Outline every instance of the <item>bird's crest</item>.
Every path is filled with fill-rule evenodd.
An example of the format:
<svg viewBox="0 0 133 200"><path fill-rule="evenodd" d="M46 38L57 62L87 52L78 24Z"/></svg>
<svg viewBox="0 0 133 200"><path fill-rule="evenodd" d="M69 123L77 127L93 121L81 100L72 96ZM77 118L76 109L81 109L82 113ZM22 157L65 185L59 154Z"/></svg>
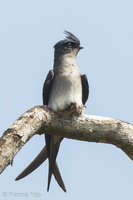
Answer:
<svg viewBox="0 0 133 200"><path fill-rule="evenodd" d="M65 35L66 33L66 38L65 39L60 41L54 45L54 47L57 51L61 46L61 45L67 43L68 42L72 42L76 44L78 45L76 46L80 46L80 42L78 38L74 35L71 33L67 31L64 31Z"/></svg>
<svg viewBox="0 0 133 200"><path fill-rule="evenodd" d="M71 41L80 45L80 42L78 38L73 34L67 31L64 31L65 35L66 33L66 38Z"/></svg>

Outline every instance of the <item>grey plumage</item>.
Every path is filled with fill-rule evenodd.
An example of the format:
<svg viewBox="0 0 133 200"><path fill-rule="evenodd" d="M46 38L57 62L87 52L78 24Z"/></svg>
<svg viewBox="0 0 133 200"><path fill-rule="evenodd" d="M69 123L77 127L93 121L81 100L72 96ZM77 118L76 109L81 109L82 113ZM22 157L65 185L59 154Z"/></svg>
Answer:
<svg viewBox="0 0 133 200"><path fill-rule="evenodd" d="M36 157L26 168L26 169L23 170L19 176L15 179L16 181L21 179L28 175L41 165L48 157L47 154L46 145ZM65 186L60 173L57 163L55 161L55 165L53 171L54 176L60 186L64 191L65 193L66 191Z"/></svg>
<svg viewBox="0 0 133 200"><path fill-rule="evenodd" d="M76 62L76 56L81 48L80 42L76 36L69 32L65 30L66 39L59 42L55 44L54 49L55 47L54 56L54 63L53 70L50 70L46 78L43 88L43 104L48 106L49 108L58 113L65 116L70 116L83 114L82 113L83 108L88 98L89 92L89 87L86 75L81 75ZM22 178L30 173L38 167L48 157L49 162L49 166L48 185L47 190L49 190L50 183L52 174L54 175L61 188L66 191L64 184L59 171L58 166L56 162L56 159L62 138L58 136L52 136L45 133L46 146L35 159L16 179L18 180Z"/></svg>

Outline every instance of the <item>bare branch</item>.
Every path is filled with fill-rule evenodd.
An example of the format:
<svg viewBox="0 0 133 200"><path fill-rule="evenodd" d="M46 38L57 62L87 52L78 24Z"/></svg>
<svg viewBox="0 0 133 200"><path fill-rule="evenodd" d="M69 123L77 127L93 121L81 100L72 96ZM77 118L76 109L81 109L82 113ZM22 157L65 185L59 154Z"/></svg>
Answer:
<svg viewBox="0 0 133 200"><path fill-rule="evenodd" d="M80 140L85 141L94 142L107 143L112 144L121 149L133 160L133 125L126 122L120 120L103 117L87 115L82 115L78 117L66 118L68 117L62 117L55 113L51 111L45 106L36 106L26 112L13 123L10 128L8 128L0 139L0 172L2 172L8 165L12 163L13 158L22 147L30 138L36 134L41 134L45 133L59 135L63 137Z"/></svg>

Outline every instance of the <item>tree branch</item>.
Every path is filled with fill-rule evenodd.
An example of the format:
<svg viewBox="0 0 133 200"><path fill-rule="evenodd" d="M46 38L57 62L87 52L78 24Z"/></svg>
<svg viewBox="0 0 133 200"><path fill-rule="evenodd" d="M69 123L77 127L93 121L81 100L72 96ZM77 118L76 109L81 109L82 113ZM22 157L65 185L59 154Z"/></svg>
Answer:
<svg viewBox="0 0 133 200"><path fill-rule="evenodd" d="M12 163L13 158L22 147L30 138L36 134L43 134L43 133L55 135L59 135L63 137L80 140L84 141L106 143L112 144L121 149L129 156L129 158L133 160L133 125L126 122L120 120L103 117L87 115L82 115L78 117L62 117L48 109L47 106L36 106L26 112L13 123L10 128L8 128L0 139L0 172L2 172L8 165Z"/></svg>

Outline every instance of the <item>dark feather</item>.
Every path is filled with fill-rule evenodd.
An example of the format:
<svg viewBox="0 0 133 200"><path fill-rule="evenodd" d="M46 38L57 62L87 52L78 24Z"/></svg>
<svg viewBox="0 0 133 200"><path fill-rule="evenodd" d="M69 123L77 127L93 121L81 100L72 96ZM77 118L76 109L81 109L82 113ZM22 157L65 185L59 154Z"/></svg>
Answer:
<svg viewBox="0 0 133 200"><path fill-rule="evenodd" d="M16 179L15 178L16 181L21 179L28 175L41 165L48 157L47 155L46 146L45 146L33 161L21 172L21 175L20 173Z"/></svg>
<svg viewBox="0 0 133 200"><path fill-rule="evenodd" d="M54 136L53 136L46 134L45 133L45 137L47 153L49 160L49 170L48 181L48 185L47 190L49 190L50 183L52 174L53 173L58 183L63 190L66 191L63 181L61 176L57 165L55 161L56 159L60 144L61 140L62 142L62 137L55 145L54 140ZM51 89L53 84L54 78L54 71L52 70L50 70L48 74L44 83L43 90L43 103L44 105L48 105L49 97Z"/></svg>
<svg viewBox="0 0 133 200"><path fill-rule="evenodd" d="M60 138L55 144L54 137L53 135L52 137L48 138L50 139L50 143L48 147L48 149L50 149L49 153L48 151L49 164L49 168L48 181L47 191L49 191L49 188L51 179L55 164L56 160L56 159L60 145L60 144L62 140L62 138ZM47 136L46 139L47 141Z"/></svg>
<svg viewBox="0 0 133 200"><path fill-rule="evenodd" d="M21 175L20 173L16 179L15 179L16 181L21 179L30 174L31 173L43 163L48 157L46 149L46 146L45 146L33 161L21 172ZM57 163L55 162L54 168L53 169L53 173L55 177L55 178L60 186L63 190L65 193L66 191L65 186L60 173Z"/></svg>
<svg viewBox="0 0 133 200"><path fill-rule="evenodd" d="M81 76L82 88L82 100L84 106L89 96L89 86L87 78L87 77L85 74Z"/></svg>
<svg viewBox="0 0 133 200"><path fill-rule="evenodd" d="M48 102L50 93L54 78L54 71L52 70L50 70L47 76L43 86L43 105L48 105Z"/></svg>
<svg viewBox="0 0 133 200"><path fill-rule="evenodd" d="M46 141L46 145L37 156L28 166L27 168L23 170L19 176L15 179L16 181L21 179L28 175L41 165L49 156L49 153L50 149L49 149L51 145L50 144L50 140L51 136L49 135L45 135ZM54 71L52 70L50 70L47 76L43 86L43 103L44 105L48 105L48 102L50 93L54 78ZM59 185L63 190L65 193L66 191L65 186L63 181L57 164L55 160L54 159L54 163L51 170L53 170L49 173L53 173L55 177L55 178ZM50 180L50 174L49 176L49 182L48 186L49 188ZM57 151L58 153L58 150Z"/></svg>
<svg viewBox="0 0 133 200"><path fill-rule="evenodd" d="M80 42L78 38L73 34L67 31L64 31L65 35L66 33L66 38L69 40L74 42L80 45Z"/></svg>

